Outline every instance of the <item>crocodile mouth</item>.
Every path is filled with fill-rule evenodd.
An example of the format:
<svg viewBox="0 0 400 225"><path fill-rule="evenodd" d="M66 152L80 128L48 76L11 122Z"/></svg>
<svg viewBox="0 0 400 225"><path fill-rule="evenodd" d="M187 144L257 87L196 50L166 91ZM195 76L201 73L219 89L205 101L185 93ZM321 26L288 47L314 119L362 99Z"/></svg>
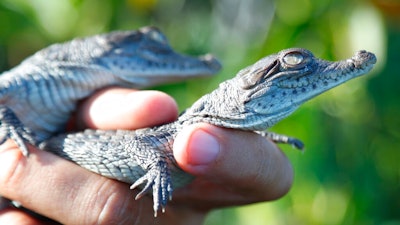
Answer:
<svg viewBox="0 0 400 225"><path fill-rule="evenodd" d="M334 63L333 63L325 69L327 71L325 76L333 80L337 79L340 77L347 77L350 79L364 74L370 71L373 67L376 62L376 58L375 55L364 50L360 50L352 58ZM324 75L324 71L320 72Z"/></svg>

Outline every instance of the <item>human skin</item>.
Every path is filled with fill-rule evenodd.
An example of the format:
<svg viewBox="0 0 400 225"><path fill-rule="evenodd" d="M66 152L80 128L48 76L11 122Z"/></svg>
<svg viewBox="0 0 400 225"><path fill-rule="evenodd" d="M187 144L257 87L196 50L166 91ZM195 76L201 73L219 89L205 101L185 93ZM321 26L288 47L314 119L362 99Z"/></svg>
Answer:
<svg viewBox="0 0 400 225"><path fill-rule="evenodd" d="M273 143L254 133L222 128L202 123L189 126L178 134L174 144L174 155L181 168L197 178L187 186L174 190L173 200L169 202L165 213L160 212L156 218L153 217L152 196L145 196L138 200L133 200L138 191L129 189L129 185L95 174L68 161L47 152L41 151L29 145L30 157L24 157L11 139L0 147L0 195L18 201L25 207L62 224L202 224L209 210L228 206L243 205L257 202L270 201L281 197L287 193L291 186L293 178L293 170L285 155ZM75 129L91 128L104 129L135 129L163 124L175 120L178 114L177 105L171 97L161 92L153 91L139 91L122 88L110 88L98 92L81 104L75 116L74 123L79 124ZM51 221L45 222L19 209L4 206L0 211L0 224L56 224Z"/></svg>

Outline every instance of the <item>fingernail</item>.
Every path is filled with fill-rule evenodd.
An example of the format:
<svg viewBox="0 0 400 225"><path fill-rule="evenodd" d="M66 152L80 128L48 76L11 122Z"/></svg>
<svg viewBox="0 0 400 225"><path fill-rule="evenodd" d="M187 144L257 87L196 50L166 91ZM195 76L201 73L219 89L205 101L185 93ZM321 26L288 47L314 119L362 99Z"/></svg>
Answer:
<svg viewBox="0 0 400 225"><path fill-rule="evenodd" d="M187 156L188 163L192 165L203 165L208 164L214 161L217 157L220 151L220 145L216 137L215 137L209 133L205 132L204 130L198 129L191 136L188 148L190 151Z"/></svg>

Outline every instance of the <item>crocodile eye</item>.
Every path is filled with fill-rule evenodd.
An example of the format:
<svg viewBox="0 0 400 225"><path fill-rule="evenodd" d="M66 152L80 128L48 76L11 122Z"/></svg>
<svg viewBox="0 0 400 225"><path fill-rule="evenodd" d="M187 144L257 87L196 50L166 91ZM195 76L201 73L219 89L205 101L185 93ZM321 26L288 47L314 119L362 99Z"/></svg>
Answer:
<svg viewBox="0 0 400 225"><path fill-rule="evenodd" d="M296 66L302 64L304 60L304 55L299 52L291 52L287 54L283 57L283 62L289 66Z"/></svg>
<svg viewBox="0 0 400 225"><path fill-rule="evenodd" d="M151 39L157 42L162 43L167 43L166 37L158 30L151 30L148 34Z"/></svg>

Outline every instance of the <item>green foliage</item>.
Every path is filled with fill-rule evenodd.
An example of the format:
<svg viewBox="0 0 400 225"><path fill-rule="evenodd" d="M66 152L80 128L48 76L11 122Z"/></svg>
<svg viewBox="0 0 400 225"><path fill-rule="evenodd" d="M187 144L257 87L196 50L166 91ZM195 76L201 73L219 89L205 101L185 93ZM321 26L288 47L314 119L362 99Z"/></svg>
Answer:
<svg viewBox="0 0 400 225"><path fill-rule="evenodd" d="M361 224L400 224L400 105L398 101L400 77L396 68L400 55L400 30L391 23L387 26L376 8L367 1L347 0L332 1L326 0L248 0L244 1L236 0L203 1L199 0L128 0L124 1L66 0L51 1L41 0L1 0L0 5L0 70L6 70L37 50L52 43L77 37L119 29L133 29L148 25L156 25L165 32L174 48L189 54L212 52L223 61L224 69L218 76L210 80L189 81L181 84L167 85L159 88L175 97L182 109L188 106L200 96L216 87L219 82L233 76L238 70L263 56L288 47L304 47L313 51L317 56L333 60L347 57L360 47L377 53L379 62L377 68L367 77L359 78L333 90L304 105L293 115L274 127L274 131L298 137L306 143L306 151L302 154L286 146L281 146L293 164L296 176L291 192L278 201L213 211L208 218L205 224Z"/></svg>

